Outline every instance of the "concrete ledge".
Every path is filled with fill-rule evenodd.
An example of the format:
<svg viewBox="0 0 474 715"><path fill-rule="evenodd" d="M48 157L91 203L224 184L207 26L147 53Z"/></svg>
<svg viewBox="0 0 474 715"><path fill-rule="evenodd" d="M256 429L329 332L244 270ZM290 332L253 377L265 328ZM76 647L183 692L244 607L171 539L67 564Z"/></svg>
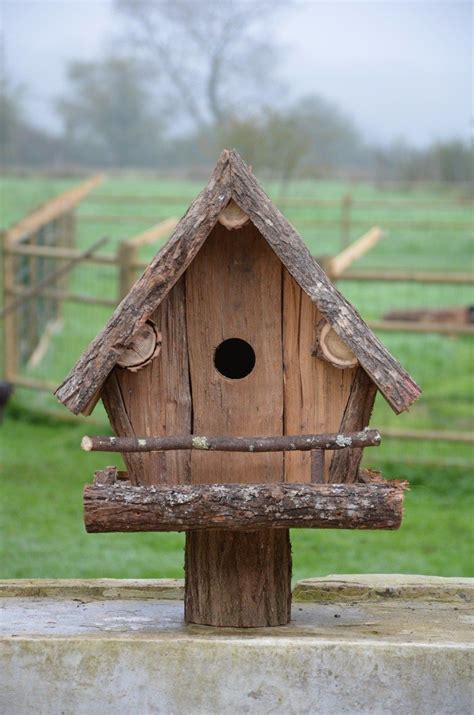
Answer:
<svg viewBox="0 0 474 715"><path fill-rule="evenodd" d="M39 713L75 715L120 715L157 713L196 715L266 713L341 715L407 713L411 715L472 715L472 693L470 681L473 649L467 633L472 616L464 593L472 594L474 581L412 577L335 576L298 583L294 593L305 593L305 602L294 602L292 623L281 628L243 630L185 626L179 581L136 581L25 581L0 584L2 616L0 630L0 713ZM420 593L425 583L427 598ZM313 600L307 597L313 587Z"/></svg>
<svg viewBox="0 0 474 715"><path fill-rule="evenodd" d="M41 598L81 599L92 600L101 599L105 600L130 599L150 599L179 600L184 598L184 579L42 579L19 579L15 580L0 580L0 598L26 598L30 597Z"/></svg>
<svg viewBox="0 0 474 715"><path fill-rule="evenodd" d="M472 602L474 597L474 579L457 577L451 578L431 576L388 574L365 574L361 575L331 575L326 577L302 580L298 582L293 592L293 601L304 602L352 601L383 600L392 598L399 599L422 599L426 601L447 601Z"/></svg>

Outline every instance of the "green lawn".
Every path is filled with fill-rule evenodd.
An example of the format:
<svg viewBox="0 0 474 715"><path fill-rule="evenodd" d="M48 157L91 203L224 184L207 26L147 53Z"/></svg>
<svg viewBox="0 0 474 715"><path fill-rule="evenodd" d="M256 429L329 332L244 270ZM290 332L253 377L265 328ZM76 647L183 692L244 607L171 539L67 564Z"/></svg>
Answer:
<svg viewBox="0 0 474 715"><path fill-rule="evenodd" d="M116 461L116 455L83 453L78 446L85 429L81 426L33 420L24 411L13 409L2 427L3 458L2 471L2 559L1 578L29 577L181 577L183 572L183 536L176 534L120 534L86 535L82 521L82 489L94 471ZM446 575L472 575L472 491L469 474L457 468L428 470L418 467L388 464L382 464L385 474L400 475L411 480L411 489L406 496L406 518L398 532L366 532L294 530L292 534L295 579L333 573L368 572L398 572Z"/></svg>
<svg viewBox="0 0 474 715"><path fill-rule="evenodd" d="M1 546L3 550L0 577L91 577L95 576L154 577L182 575L183 537L173 534L85 535L82 523L81 490L94 471L117 458L83 453L78 446L84 431L104 432L104 415L100 408L92 416L100 425L69 424L40 416L45 409L66 413L49 395L19 389L1 428ZM406 497L406 516L400 532L293 531L295 578L338 572L411 572L446 575L470 575L472 571L472 490L468 462L473 458L471 445L385 439L380 449L367 450L366 465L381 468L386 476L407 478L412 486ZM350 191L356 199L440 201L429 209L356 207L352 239L374 224L387 225L390 221L413 220L413 225L392 225L388 238L358 264L362 267L409 268L424 270L468 270L472 255L471 211L464 205L444 207L446 199L457 199L457 194L426 187L415 191L378 191L369 185L337 182L297 182L291 188L291 194L298 197L337 198ZM377 403L372 425L404 428L469 430L473 418L472 338L392 333L380 337L423 387L423 396L408 414L396 417L381 398ZM86 200L79 210L78 246L87 246L104 234L111 238L106 250L113 251L120 240L148 227L148 221L87 220L97 214L162 218L181 214L201 187L198 182L147 180L123 177L108 180L95 192L105 198L103 204ZM340 288L367 318L379 318L388 308L473 304L472 292L468 287L342 282ZM58 382L110 314L109 308L65 304L63 329L54 337L45 359L28 375ZM6 178L0 182L2 222L6 226L28 210L76 181L29 178ZM341 240L338 226L313 226L307 221L338 216L337 207L287 208L286 213L300 231L315 255L337 252ZM79 292L113 297L116 292L116 276L108 266L86 267L75 270L70 288ZM186 201L136 202L106 202L107 194L182 196ZM418 226L420 220L431 226Z"/></svg>

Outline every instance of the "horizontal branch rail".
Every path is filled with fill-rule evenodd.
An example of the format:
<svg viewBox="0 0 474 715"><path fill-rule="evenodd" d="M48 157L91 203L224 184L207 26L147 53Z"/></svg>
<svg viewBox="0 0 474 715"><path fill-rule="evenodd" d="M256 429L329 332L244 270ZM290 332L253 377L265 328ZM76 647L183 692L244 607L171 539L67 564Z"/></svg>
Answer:
<svg viewBox="0 0 474 715"><path fill-rule="evenodd" d="M447 323L408 321L370 320L366 322L370 328L375 331L396 332L427 333L434 333L452 335L469 335L474 334L474 325L470 325L454 323Z"/></svg>
<svg viewBox="0 0 474 715"><path fill-rule="evenodd" d="M386 428L381 430L386 437L394 439L407 439L411 440L456 442L459 443L474 443L474 432L461 431L457 432L453 431L430 430Z"/></svg>
<svg viewBox="0 0 474 715"><path fill-rule="evenodd" d="M374 484L299 484L281 483L250 485L234 484L206 485L134 486L117 483L110 485L86 485L84 492L84 519L87 532L185 531L207 529L249 530L275 528L398 529L402 518L403 494L407 482L382 482Z"/></svg>
<svg viewBox="0 0 474 715"><path fill-rule="evenodd" d="M82 250L48 246L40 246L20 244L13 244L4 248L4 253L10 255L17 255L34 256L57 259L63 259L72 260L77 258L84 262L100 264L108 264L117 265L117 259L115 255L100 254L96 253L84 257Z"/></svg>
<svg viewBox="0 0 474 715"><path fill-rule="evenodd" d="M443 272L390 270L378 269L350 269L343 272L338 280L345 280L383 282L387 281L398 282L412 282L440 284L474 284L474 275L470 272ZM4 247L4 253L11 255L20 255L62 259L71 259L81 256L81 251L77 249L71 249L56 247L16 244ZM117 257L112 254L95 254L82 260L89 263L117 265ZM150 261L140 260L133 263L134 268L146 268Z"/></svg>
<svg viewBox="0 0 474 715"><path fill-rule="evenodd" d="M378 446L381 441L380 433L376 430L366 430L357 432L308 435L278 436L250 437L210 436L186 435L136 438L128 437L86 436L82 439L81 446L85 451L123 452L145 452L175 450L191 450L242 452L250 452L309 451L316 449L323 450L336 450L352 447L359 447Z"/></svg>
<svg viewBox="0 0 474 715"><path fill-rule="evenodd" d="M117 300L110 298L105 298L88 294L78 293L49 288L45 288L36 292L34 297L41 296L47 298L69 302L74 302L102 306L116 307L117 303ZM21 286L16 286L8 291L9 294L22 296L27 295L28 299L32 297L28 295L28 289Z"/></svg>
<svg viewBox="0 0 474 715"><path fill-rule="evenodd" d="M368 200L353 198L353 208L397 208L401 207L412 208L424 208L437 209L461 207L469 207L473 205L472 199L461 198L438 201L402 200ZM88 202L95 203L151 203L155 204L164 203L177 203L188 204L193 200L194 196L163 195L149 194L96 194L88 197ZM275 197L276 203L287 206L318 207L338 207L341 203L341 198L325 199L316 199L309 197Z"/></svg>
<svg viewBox="0 0 474 715"><path fill-rule="evenodd" d="M405 219L388 219L383 221L384 227L413 227L421 229L441 229L446 230L452 228L472 228L472 222L466 221L434 221L430 222L420 219L414 218L413 220ZM80 221L98 222L137 223L143 222L149 224L156 222L156 216L144 215L134 214L136 215L106 214L80 214ZM324 219L320 218L300 218L296 216L292 216L290 220L297 225L304 226L336 226L340 225L340 217ZM367 219L352 219L350 225L366 227L367 223Z"/></svg>
<svg viewBox="0 0 474 715"><path fill-rule="evenodd" d="M40 391L43 391L52 394L56 388L57 384L49 381L32 378L17 374L8 374L8 382L19 387L23 387Z"/></svg>
<svg viewBox="0 0 474 715"><path fill-rule="evenodd" d="M474 284L474 274L471 272L447 272L413 271L374 269L352 269L343 272L340 276L339 280L394 282L411 282L441 284Z"/></svg>
<svg viewBox="0 0 474 715"><path fill-rule="evenodd" d="M143 232L121 242L137 249L155 243L164 237L169 235L176 227L179 221L179 219L175 217L170 217L159 222Z"/></svg>
<svg viewBox="0 0 474 715"><path fill-rule="evenodd" d="M108 241L108 238L104 237L97 241L89 248L79 254L76 258L70 259L67 263L60 266L51 272L40 281L31 287L25 290L24 294L5 306L0 312L0 318L15 310L26 301L38 295L41 291L52 283L56 279L68 273L80 262L86 257L90 256L104 244Z"/></svg>

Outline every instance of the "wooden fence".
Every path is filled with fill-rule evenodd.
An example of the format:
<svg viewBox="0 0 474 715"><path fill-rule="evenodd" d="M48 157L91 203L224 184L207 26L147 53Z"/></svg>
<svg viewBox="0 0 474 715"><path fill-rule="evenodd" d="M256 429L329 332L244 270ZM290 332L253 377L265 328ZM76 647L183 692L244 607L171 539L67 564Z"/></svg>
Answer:
<svg viewBox="0 0 474 715"><path fill-rule="evenodd" d="M30 214L3 234L3 282L4 304L29 295L29 291L57 267L69 261L80 260L81 265L108 266L114 273L114 294L92 295L86 291L71 291L69 276L63 276L37 292L33 298L27 298L16 310L4 315L4 379L17 385L51 392L55 386L51 381L31 377L27 370L42 359L60 319L63 303L70 302L113 308L127 293L139 274L149 264L139 256L142 249L161 240L171 233L177 222L177 218L167 218L135 236L118 242L113 253L97 252L85 257L75 243L76 225L75 208L87 195L87 203L106 201L128 203L153 202L155 207L163 202L188 205L189 199L184 197L157 196L99 195L90 193L102 181L99 175L65 192ZM350 237L355 224L352 220L353 198L345 196L340 200L283 199L279 204L312 206L335 205L341 207L338 222L343 249L337 256L319 259L332 279L340 281L410 283L440 285L473 285L474 275L465 271L446 273L416 270L352 269L351 263L374 245L382 233L376 226L351 244ZM474 326L466 324L377 320L368 323L376 331L388 331L453 335L473 334ZM472 435L461 433L386 429L384 433L395 438L461 442L473 441ZM124 224L130 216L81 214L80 222L99 218ZM358 201L358 205L381 206L380 202ZM464 200L452 201L453 206L464 205ZM410 206L414 204L426 206L426 202L407 202ZM139 216L144 223L150 218Z"/></svg>
<svg viewBox="0 0 474 715"><path fill-rule="evenodd" d="M359 209L369 209L373 211L380 209L429 209L434 215L430 220L415 218L384 218L383 223L385 229L396 228L416 228L428 231L432 229L449 231L451 229L471 229L473 224L471 220L440 220L439 213L447 209L452 210L472 207L472 199L464 197L445 199L439 202L417 199L380 200L376 199L356 199L349 193L337 198L320 199L308 197L278 197L277 202L282 211L301 209L334 209L335 217L302 216L297 219L298 227L305 228L323 226L328 228L335 227L338 231L341 250L350 244L353 232L359 233L367 224L367 218L356 217ZM143 194L139 195L121 194L100 194L89 197L89 201L100 206L120 204L138 207L149 204L155 209L161 206L187 207L193 196ZM130 213L125 216L111 212L95 213L90 212L82 218L87 222L102 223L116 222L152 224L157 216Z"/></svg>
<svg viewBox="0 0 474 715"><path fill-rule="evenodd" d="M75 206L102 181L102 176L95 176L40 206L2 234L3 258L3 296L5 305L23 295L28 294L35 285L43 283L51 272L56 261L65 258L57 253L74 251L75 237ZM67 294L68 274L60 276L31 300L20 301L17 310L6 312L3 320L4 374L6 381L15 382L15 376L24 365L37 363L44 353L49 338L60 320L63 295Z"/></svg>

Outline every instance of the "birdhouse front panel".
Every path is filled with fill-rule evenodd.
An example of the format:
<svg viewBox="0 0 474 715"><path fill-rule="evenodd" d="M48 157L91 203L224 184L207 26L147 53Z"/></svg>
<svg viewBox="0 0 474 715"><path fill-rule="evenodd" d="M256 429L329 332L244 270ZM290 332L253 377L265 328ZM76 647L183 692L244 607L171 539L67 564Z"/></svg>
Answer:
<svg viewBox="0 0 474 715"><path fill-rule="evenodd" d="M248 222L239 229L229 230L218 222L186 273L186 311L193 412L193 434L246 436L283 434L283 428L282 291L282 264L254 226ZM268 482L283 481L283 453L247 454L195 451L192 455L191 479L193 483Z"/></svg>
<svg viewBox="0 0 474 715"><path fill-rule="evenodd" d="M376 391L380 390L395 412L405 411L420 394L418 386L387 350L325 275L291 225L284 219L235 152L223 152L210 181L179 223L173 235L113 314L104 330L92 342L55 394L75 413L89 414L101 396L117 438L110 445L123 453L131 484L314 482L325 481L336 483L358 481L361 454L368 441L355 433L368 426ZM270 437L257 451L254 443L227 446L226 437L253 438ZM317 448L305 435L324 441L324 447ZM300 440L299 446L280 438L288 435ZM219 442L209 449L206 436Z"/></svg>
<svg viewBox="0 0 474 715"><path fill-rule="evenodd" d="M186 434L236 436L256 436L330 433L340 431L357 368L357 359L343 343L334 347L334 335L320 343L327 324L318 309L290 274L254 225L247 220L244 225L230 229L218 222L193 261L162 303L151 315L108 378L102 396L116 435L145 437ZM132 482L137 484L310 482L314 477L311 472L311 455L307 452L257 454L202 451L129 452L123 455ZM331 480L332 452L328 451L320 468L319 481ZM356 430L367 426L361 413L352 426Z"/></svg>

